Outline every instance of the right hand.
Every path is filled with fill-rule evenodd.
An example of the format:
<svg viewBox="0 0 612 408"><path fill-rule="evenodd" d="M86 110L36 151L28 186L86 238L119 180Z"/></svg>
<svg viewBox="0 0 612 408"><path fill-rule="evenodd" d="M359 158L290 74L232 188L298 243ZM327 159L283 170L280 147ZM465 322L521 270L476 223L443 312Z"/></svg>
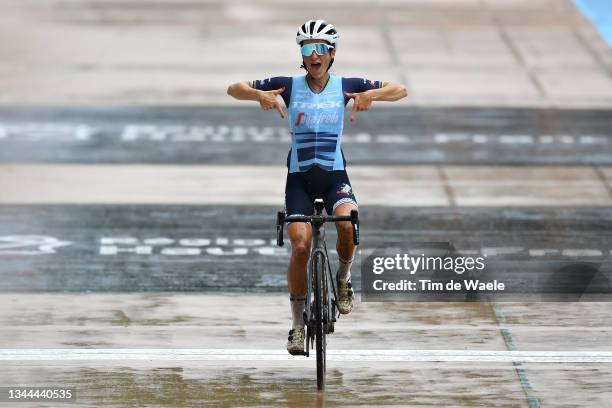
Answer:
<svg viewBox="0 0 612 408"><path fill-rule="evenodd" d="M278 94L279 95L283 92L285 88L283 87L275 90L265 91L260 91L259 97L259 101L260 105L263 110L267 110L276 109L280 115L284 120L285 116L282 106L277 98Z"/></svg>

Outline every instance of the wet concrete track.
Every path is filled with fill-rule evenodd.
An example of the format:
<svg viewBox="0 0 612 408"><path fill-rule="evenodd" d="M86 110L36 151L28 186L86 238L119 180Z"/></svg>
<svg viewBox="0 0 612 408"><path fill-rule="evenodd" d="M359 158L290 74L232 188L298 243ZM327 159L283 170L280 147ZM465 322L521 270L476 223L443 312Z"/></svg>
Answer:
<svg viewBox="0 0 612 408"><path fill-rule="evenodd" d="M183 108L1 108L0 113L0 174L17 199L0 206L0 361L0 384L59 384L76 386L78 406L475 406L524 407L555 406L605 406L610 399L611 302L534 303L530 302L363 302L358 298L354 312L342 318L329 344L330 353L363 355L370 361L328 361L328 391L324 394L314 393L314 360L281 355L290 321L285 274L289 249L275 246L275 197L257 197L247 206L240 189L254 182L269 183L280 168L267 168L268 176L233 173L226 179L237 192L222 202L191 200L184 190L213 195L203 182L238 166L237 173L284 163L290 141L284 121L255 109ZM501 278L518 273L527 281L574 264L599 273L598 290L612 281L612 223L610 169L612 162L612 117L609 111L511 109L377 108L346 127L345 154L354 166L362 187L360 198L380 194L381 205L361 205L362 253L397 243L411 247L433 242L450 242L461 254L487 254L490 268L502 271ZM99 199L104 183L90 188L87 174L77 183L72 174L92 166L119 192ZM538 351L557 362L517 360L516 353ZM152 164L130 175L132 184L114 183L132 164ZM164 188L155 170L173 164L187 172L166 172ZM381 166L396 177L376 190ZM327 240L335 269L335 232L329 227ZM411 358L390 362L379 356L390 350ZM359 260L352 269L356 290L361 290ZM81 164L54 169L39 163ZM52 195L54 190L76 189L73 195ZM394 188L398 180L424 186ZM133 349L140 357L125 359L124 349ZM245 348L258 358L232 355ZM90 358L74 355L83 348L94 354ZM30 186L41 186L40 194L27 194ZM480 362L494 351L500 359ZM202 172L194 177L185 163ZM429 194L424 202L408 200ZM155 194L142 194L157 186ZM430 355L426 361L413 358Z"/></svg>
<svg viewBox="0 0 612 408"><path fill-rule="evenodd" d="M3 227L0 239L1 272L0 291L109 291L118 292L165 291L210 291L255 292L284 291L286 287L285 273L290 249L276 247L274 223L275 208L265 206L101 206L54 205L50 206L0 206L0 223ZM498 278L518 273L525 279L539 277L563 266L589 264L612 280L612 210L608 208L402 208L368 207L362 211L362 253L368 255L374 250L395 244L408 248L431 242L448 242L464 255L484 254ZM334 252L336 236L332 226L327 237L330 252ZM359 290L359 261L354 268L355 284Z"/></svg>
<svg viewBox="0 0 612 408"><path fill-rule="evenodd" d="M256 108L81 108L77 109L45 108L0 108L0 162L9 163L22 162L57 163L258 164L283 163L290 145L287 124L279 117ZM607 110L552 110L497 108L376 108L366 115L359 115L355 124L346 123L344 131L344 151L351 164L532 164L574 164L605 165L612 164L612 113Z"/></svg>

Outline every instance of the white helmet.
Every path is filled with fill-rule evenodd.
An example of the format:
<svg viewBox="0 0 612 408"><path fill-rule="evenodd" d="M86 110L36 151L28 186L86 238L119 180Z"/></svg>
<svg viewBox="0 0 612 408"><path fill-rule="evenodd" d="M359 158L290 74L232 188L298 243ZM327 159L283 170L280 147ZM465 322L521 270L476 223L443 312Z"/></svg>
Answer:
<svg viewBox="0 0 612 408"><path fill-rule="evenodd" d="M319 39L324 40L335 46L339 40L339 36L334 26L321 19L316 20L310 20L301 25L298 30L296 38L296 42L299 46L304 40L313 39Z"/></svg>

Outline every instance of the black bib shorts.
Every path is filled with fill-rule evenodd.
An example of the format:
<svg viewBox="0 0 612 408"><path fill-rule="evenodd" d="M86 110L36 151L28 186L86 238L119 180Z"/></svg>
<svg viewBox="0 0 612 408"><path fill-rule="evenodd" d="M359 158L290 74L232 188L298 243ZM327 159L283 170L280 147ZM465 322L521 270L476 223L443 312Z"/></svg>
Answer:
<svg viewBox="0 0 612 408"><path fill-rule="evenodd" d="M344 203L350 203L357 208L357 201L352 189L346 170L327 171L315 166L305 172L300 172L288 173L286 182L285 195L285 207L287 216L294 215L312 215L314 212L314 200L321 197L324 201L325 209L328 215L332 215L337 206Z"/></svg>

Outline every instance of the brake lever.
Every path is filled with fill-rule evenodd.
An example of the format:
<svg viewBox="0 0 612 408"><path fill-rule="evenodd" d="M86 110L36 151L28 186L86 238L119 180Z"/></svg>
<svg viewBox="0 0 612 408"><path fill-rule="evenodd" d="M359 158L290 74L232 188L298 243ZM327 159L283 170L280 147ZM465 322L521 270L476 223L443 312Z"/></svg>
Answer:
<svg viewBox="0 0 612 408"><path fill-rule="evenodd" d="M356 210L351 210L351 222L353 229L353 242L355 246L359 245L359 226L358 211Z"/></svg>
<svg viewBox="0 0 612 408"><path fill-rule="evenodd" d="M285 212L279 211L277 214L277 245L281 247L284 246L283 233L284 224L285 216L286 216Z"/></svg>

